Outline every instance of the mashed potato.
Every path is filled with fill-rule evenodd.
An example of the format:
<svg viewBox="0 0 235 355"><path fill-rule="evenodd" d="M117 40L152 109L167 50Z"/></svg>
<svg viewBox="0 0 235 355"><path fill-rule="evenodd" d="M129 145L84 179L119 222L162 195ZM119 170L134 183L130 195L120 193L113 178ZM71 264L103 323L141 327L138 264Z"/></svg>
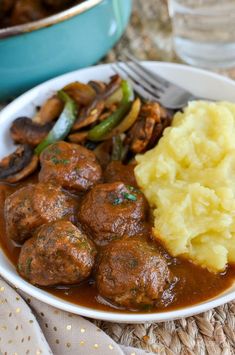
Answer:
<svg viewBox="0 0 235 355"><path fill-rule="evenodd" d="M224 270L228 262L235 262L235 104L224 102L212 103L199 101L190 103L183 113L179 112L174 117L172 126L166 129L163 136L156 147L142 155L135 157L138 163L135 172L138 183L154 210L154 232L157 238L163 241L169 252L174 256L183 255L204 267L216 272Z"/></svg>

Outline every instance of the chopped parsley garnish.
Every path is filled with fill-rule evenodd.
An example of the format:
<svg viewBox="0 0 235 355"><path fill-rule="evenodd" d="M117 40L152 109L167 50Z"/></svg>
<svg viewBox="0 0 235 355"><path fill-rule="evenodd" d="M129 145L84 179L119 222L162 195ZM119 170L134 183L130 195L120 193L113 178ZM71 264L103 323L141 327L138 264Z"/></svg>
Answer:
<svg viewBox="0 0 235 355"><path fill-rule="evenodd" d="M55 145L52 145L50 149L51 149L51 151L55 154L61 154L61 149L57 147L59 146Z"/></svg>
<svg viewBox="0 0 235 355"><path fill-rule="evenodd" d="M118 205L122 203L122 199L117 197L118 198L115 198L112 204L114 205Z"/></svg>
<svg viewBox="0 0 235 355"><path fill-rule="evenodd" d="M69 163L69 159L59 159L54 156L51 158L51 161L56 165L60 164L65 165Z"/></svg>
<svg viewBox="0 0 235 355"><path fill-rule="evenodd" d="M122 192L119 194L112 194L112 201L111 199L112 205L116 206L114 205L119 205L126 201L137 201L137 199L136 195L135 195L131 193L126 192Z"/></svg>
<svg viewBox="0 0 235 355"><path fill-rule="evenodd" d="M132 201L136 201L137 199L137 197L133 194L128 193L124 192L122 194L124 199Z"/></svg>

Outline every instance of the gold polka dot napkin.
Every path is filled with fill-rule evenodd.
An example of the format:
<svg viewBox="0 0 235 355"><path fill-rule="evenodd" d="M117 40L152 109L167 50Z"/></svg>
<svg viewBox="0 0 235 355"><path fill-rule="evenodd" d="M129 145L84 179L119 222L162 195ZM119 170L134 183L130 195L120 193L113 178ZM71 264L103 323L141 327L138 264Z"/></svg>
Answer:
<svg viewBox="0 0 235 355"><path fill-rule="evenodd" d="M106 334L92 323L82 317L59 310L30 297L18 290L17 291L7 284L4 280L0 279L0 350L3 355L19 355L30 354L37 355L87 355L142 355L151 353L138 349L120 346L116 343Z"/></svg>

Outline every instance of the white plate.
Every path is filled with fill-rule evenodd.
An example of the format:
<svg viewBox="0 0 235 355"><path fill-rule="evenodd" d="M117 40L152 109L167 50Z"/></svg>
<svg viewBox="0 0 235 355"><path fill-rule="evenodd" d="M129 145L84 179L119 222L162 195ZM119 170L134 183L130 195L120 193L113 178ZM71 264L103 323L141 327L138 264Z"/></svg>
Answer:
<svg viewBox="0 0 235 355"><path fill-rule="evenodd" d="M207 310L235 299L235 285L225 292L210 300L196 305L176 310L157 313L143 314L129 314L101 311L76 305L61 299L33 286L21 278L17 273L14 267L0 250L0 272L3 277L14 285L28 294L42 301L60 309L88 317L105 320L119 322L141 323L147 321L164 321L193 315ZM113 73L110 65L102 65L76 71L56 78L38 86L19 97L4 109L0 114L0 122L1 126L0 135L0 158L4 156L14 149L9 134L9 127L12 121L17 117L24 115L30 116L34 113L35 107L39 105L55 91L70 82L77 80L86 82L92 79L101 80L107 80ZM157 72L173 82L189 90L194 94L200 97L207 97L213 99L235 101L235 82L221 76L206 71L193 68L186 66L169 63L145 62L148 68Z"/></svg>

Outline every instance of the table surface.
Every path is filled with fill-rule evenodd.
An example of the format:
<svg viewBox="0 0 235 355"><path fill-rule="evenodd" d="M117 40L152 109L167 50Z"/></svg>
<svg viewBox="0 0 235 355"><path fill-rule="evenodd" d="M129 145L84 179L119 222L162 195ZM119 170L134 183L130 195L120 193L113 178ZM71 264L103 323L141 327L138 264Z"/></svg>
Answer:
<svg viewBox="0 0 235 355"><path fill-rule="evenodd" d="M137 325L111 323L98 321L96 323L118 342L126 345L130 345L142 348L160 354L174 355L181 354L204 355L202 354L224 355L235 354L235 301L225 305L196 316L175 321L160 323L148 323ZM120 55L126 49L140 59L145 60L155 60L177 62L182 62L175 55L173 50L171 25L167 9L167 0L133 0L134 6L133 12L130 23L123 37L115 47L104 59L103 62L114 62ZM228 70L218 70L218 72L235 79L235 68Z"/></svg>

